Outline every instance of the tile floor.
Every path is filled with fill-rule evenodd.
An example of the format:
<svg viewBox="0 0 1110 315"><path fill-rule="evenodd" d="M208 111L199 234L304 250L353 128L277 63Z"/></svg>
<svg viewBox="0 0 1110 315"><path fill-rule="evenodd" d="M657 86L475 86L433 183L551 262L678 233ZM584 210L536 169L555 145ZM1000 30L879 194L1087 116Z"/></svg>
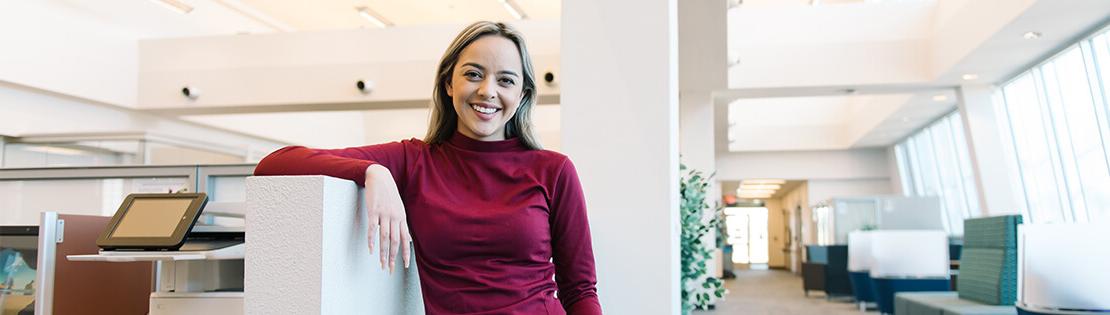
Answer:
<svg viewBox="0 0 1110 315"><path fill-rule="evenodd" d="M827 300L822 292L811 291L809 298L803 294L801 277L784 270L759 270L737 269L737 278L725 280L726 289L729 290L725 301L719 303L714 311L695 311L693 315L856 315L877 315L876 311L860 312L854 303L844 300Z"/></svg>

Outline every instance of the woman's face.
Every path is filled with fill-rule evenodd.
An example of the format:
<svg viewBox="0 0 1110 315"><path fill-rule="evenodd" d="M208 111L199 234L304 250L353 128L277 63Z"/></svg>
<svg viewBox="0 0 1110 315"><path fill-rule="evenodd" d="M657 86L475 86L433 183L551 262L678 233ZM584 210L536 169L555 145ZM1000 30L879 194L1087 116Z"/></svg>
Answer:
<svg viewBox="0 0 1110 315"><path fill-rule="evenodd" d="M494 35L487 35L479 38L463 49L446 88L458 117L458 131L470 138L485 141L505 140L504 128L507 122L512 118L520 104L523 86L522 61L515 43L505 37Z"/></svg>

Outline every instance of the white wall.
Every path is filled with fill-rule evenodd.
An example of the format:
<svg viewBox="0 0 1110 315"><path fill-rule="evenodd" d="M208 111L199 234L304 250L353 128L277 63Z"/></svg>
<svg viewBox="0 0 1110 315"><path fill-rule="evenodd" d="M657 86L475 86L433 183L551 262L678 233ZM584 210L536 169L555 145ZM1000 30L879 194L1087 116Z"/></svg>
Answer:
<svg viewBox="0 0 1110 315"><path fill-rule="evenodd" d="M562 147L577 166L587 200L593 235L594 254L597 262L598 290L602 305L608 314L680 314L678 195L678 123L677 0L618 0L612 1L564 0L562 16L562 122ZM637 18L628 18L631 8Z"/></svg>
<svg viewBox="0 0 1110 315"><path fill-rule="evenodd" d="M747 178L776 178L806 180L835 179L856 179L860 178L888 180L890 176L889 161L884 148L865 149L818 151L756 152L721 154L717 156L717 171L719 180L739 180Z"/></svg>
<svg viewBox="0 0 1110 315"><path fill-rule="evenodd" d="M808 186L804 182L792 190L787 192L780 198L783 208L787 210L790 215L785 219L789 223L793 223L790 228L795 238L792 241L792 250L789 257L789 265L792 271L796 272L800 272L801 261L803 261L801 245L812 241L808 241L815 233L809 232L812 228L811 211L808 200ZM802 210L801 215L795 212L799 206ZM801 221L801 230L798 229L798 220Z"/></svg>
<svg viewBox="0 0 1110 315"><path fill-rule="evenodd" d="M811 206L835 197L850 197L891 194L892 190L889 180L885 179L859 179L837 180L810 180L808 183L808 200Z"/></svg>
<svg viewBox="0 0 1110 315"><path fill-rule="evenodd" d="M422 108L431 97L437 63L448 45L466 25L450 24L446 25L308 32L147 40L140 42L139 85L138 101L142 108L192 110L208 108L229 111L277 111L272 107L338 106L349 105L363 109L409 107ZM558 85L548 86L542 82L542 71L559 69L559 24L553 21L522 21L512 23L525 34L529 50L541 80L538 85L539 95L558 95ZM184 97L179 92L184 85L203 91L195 101ZM375 83L372 92L365 94L354 88L359 79Z"/></svg>
<svg viewBox="0 0 1110 315"><path fill-rule="evenodd" d="M188 115L181 118L190 121L251 134L256 134L294 144L317 148L339 148L391 142L412 138L423 139L427 132L429 109L423 108L357 111L326 111L203 115ZM558 104L535 106L532 115L535 131L545 149L559 151L561 147L560 122L560 110Z"/></svg>

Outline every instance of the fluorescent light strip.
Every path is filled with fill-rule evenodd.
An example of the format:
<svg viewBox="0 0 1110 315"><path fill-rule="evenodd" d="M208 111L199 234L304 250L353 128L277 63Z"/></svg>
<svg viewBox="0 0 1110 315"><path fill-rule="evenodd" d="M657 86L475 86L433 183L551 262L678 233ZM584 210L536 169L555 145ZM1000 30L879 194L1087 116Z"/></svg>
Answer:
<svg viewBox="0 0 1110 315"><path fill-rule="evenodd" d="M771 197L771 195L741 195L737 197L743 199L767 199Z"/></svg>
<svg viewBox="0 0 1110 315"><path fill-rule="evenodd" d="M62 147L42 146L32 146L24 149L26 151L49 154L62 155L72 156L87 155L88 152L76 149L66 148Z"/></svg>
<svg viewBox="0 0 1110 315"><path fill-rule="evenodd" d="M737 191L737 194L745 195L762 194L772 194L776 191L772 190L744 190L742 189Z"/></svg>
<svg viewBox="0 0 1110 315"><path fill-rule="evenodd" d="M381 28L387 28L393 26L393 23L387 20L379 14L371 10L367 7L363 6L355 7L355 8L359 15L368 20L372 23Z"/></svg>
<svg viewBox="0 0 1110 315"><path fill-rule="evenodd" d="M180 1L176 0L151 0L151 1L159 4L165 7L181 14L186 14L190 13L193 9L193 7L186 4Z"/></svg>
<svg viewBox="0 0 1110 315"><path fill-rule="evenodd" d="M777 184L741 184L739 188L742 190L777 190L781 188L781 185Z"/></svg>
<svg viewBox="0 0 1110 315"><path fill-rule="evenodd" d="M515 1L511 0L499 0L505 8L515 19L519 20L528 18L526 14L525 15L519 6Z"/></svg>
<svg viewBox="0 0 1110 315"><path fill-rule="evenodd" d="M780 185L785 184L785 180L775 179L754 179L750 180L745 180L741 181L741 185L754 184L776 184Z"/></svg>

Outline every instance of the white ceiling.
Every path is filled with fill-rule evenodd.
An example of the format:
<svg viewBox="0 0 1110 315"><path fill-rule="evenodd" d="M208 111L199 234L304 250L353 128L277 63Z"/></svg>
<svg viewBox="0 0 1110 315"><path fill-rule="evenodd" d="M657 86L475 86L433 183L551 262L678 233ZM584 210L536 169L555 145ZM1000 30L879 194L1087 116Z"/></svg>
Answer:
<svg viewBox="0 0 1110 315"><path fill-rule="evenodd" d="M931 35L936 5L936 0L902 1L876 4L830 5L811 6L807 5L789 5L809 0L767 0L753 1L748 0L728 12L728 37L729 49L742 51L745 46L867 42L904 40L925 38Z"/></svg>
<svg viewBox="0 0 1110 315"><path fill-rule="evenodd" d="M918 82L869 83L858 85L735 89L718 94L718 102L729 102L730 131L718 127L718 138L731 137L732 144L719 139L718 145L734 152L837 149L888 146L956 108L955 87L964 84L997 84L1067 44L1110 18L1110 0L1035 0L1015 18L1005 21L974 43L957 43L940 35L974 31L974 25L943 25L956 14L964 14L964 23L985 22L967 18L966 6L984 6L975 0L947 0L888 2L877 5L862 4L808 7L789 0L748 0L729 12L729 50L743 62L745 53L766 45L789 47L837 47L813 45L801 46L814 43L845 44L884 41L914 41L923 43L924 59L906 59L904 63L936 67L927 71ZM849 129L861 127L851 116L868 113L845 110L862 95L883 94L892 91L909 94L901 99L893 98L884 102L895 102L876 107L891 109L880 117L863 126L869 129L856 137ZM962 52L953 63L938 62L936 54L952 44L968 45L969 51ZM736 134L758 131L781 143L777 144L742 138ZM767 72L772 75L784 74L798 82L808 79L786 69L791 64L779 65L779 72ZM798 17L811 16L815 19L774 19L765 17L772 12ZM1044 34L1037 40L1025 40L1022 35L1030 30ZM845 74L860 70L854 65L841 65ZM962 74L977 74L979 79L963 80ZM756 104L780 107L776 109L756 109ZM851 90L859 91L854 95L844 95ZM736 120L737 115L752 118ZM837 139L849 139L845 144Z"/></svg>
<svg viewBox="0 0 1110 315"><path fill-rule="evenodd" d="M320 0L314 1L292 0L241 0L242 3L276 20L290 25L294 30L303 31L346 29L375 26L357 14L355 7L363 5L397 26L413 26L417 25L469 23L478 20L509 21L514 19L507 9L497 0L422 0L400 1L376 0ZM560 15L561 1L555 0L514 0L529 19L558 19Z"/></svg>
<svg viewBox="0 0 1110 315"><path fill-rule="evenodd" d="M155 1L112 0L83 1L79 0L55 0L42 2L41 5L49 5L60 14L63 11L102 21L106 24L114 25L116 31L126 34L135 39L141 39L196 36L227 35L241 33L260 33L278 31L272 27L235 10L224 1L202 0L182 0L194 8L190 13L184 14L174 11Z"/></svg>
<svg viewBox="0 0 1110 315"><path fill-rule="evenodd" d="M510 21L514 19L499 0L425 0L403 1L369 0L176 0L193 8L190 12L183 14L168 8L157 0L102 0L92 1L70 0L55 0L47 2L58 10L63 10L102 20L140 39L225 35L255 33L372 28L377 27L359 15L355 7L366 6L399 27L426 25L468 23L479 20ZM561 10L561 0L514 0L530 20L558 20Z"/></svg>

